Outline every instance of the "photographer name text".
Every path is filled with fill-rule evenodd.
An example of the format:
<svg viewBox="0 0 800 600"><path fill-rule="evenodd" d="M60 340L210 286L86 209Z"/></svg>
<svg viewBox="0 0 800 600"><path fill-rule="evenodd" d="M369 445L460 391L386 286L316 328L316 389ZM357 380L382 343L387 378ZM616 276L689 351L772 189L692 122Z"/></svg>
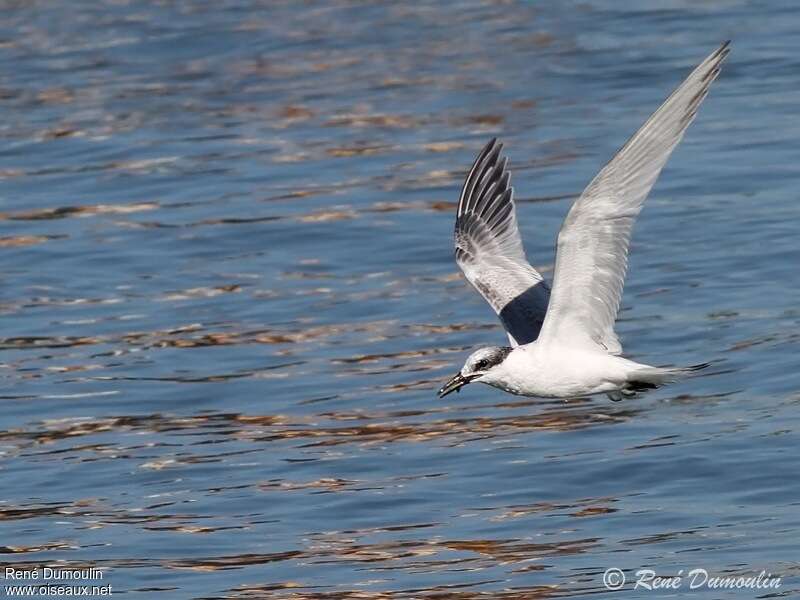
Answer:
<svg viewBox="0 0 800 600"><path fill-rule="evenodd" d="M33 580L59 581L64 580L103 580L103 571L97 568L77 569L63 569L47 567L40 569L16 569L12 567L5 567L5 579L18 581Z"/></svg>

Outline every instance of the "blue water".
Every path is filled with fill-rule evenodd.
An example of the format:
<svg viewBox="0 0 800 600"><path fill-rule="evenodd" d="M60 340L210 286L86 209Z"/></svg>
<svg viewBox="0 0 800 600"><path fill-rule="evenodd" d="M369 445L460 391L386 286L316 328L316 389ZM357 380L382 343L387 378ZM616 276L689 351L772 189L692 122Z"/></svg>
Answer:
<svg viewBox="0 0 800 600"><path fill-rule="evenodd" d="M779 590L694 590L697 598L792 596L800 591L798 446L800 439L798 240L800 18L791 3L673 1L635 10L611 1L410 3L320 2L10 2L0 14L0 279L2 410L0 421L0 569L102 568L104 583L133 598L485 598L612 597L601 577L612 566L627 573L626 597L681 596L688 590L652 592L632 589L639 568L671 576L701 567L713 575L757 575L762 569L782 578ZM654 364L713 362L713 373L617 404L601 397L564 402L520 398L478 385L438 401L434 393L473 348L505 340L496 317L458 275L451 247L454 205L464 173L483 144L494 135L506 142L528 257L549 276L555 235L573 198L697 61L730 37L732 54L688 135L670 161L637 224L618 331L629 357Z"/></svg>

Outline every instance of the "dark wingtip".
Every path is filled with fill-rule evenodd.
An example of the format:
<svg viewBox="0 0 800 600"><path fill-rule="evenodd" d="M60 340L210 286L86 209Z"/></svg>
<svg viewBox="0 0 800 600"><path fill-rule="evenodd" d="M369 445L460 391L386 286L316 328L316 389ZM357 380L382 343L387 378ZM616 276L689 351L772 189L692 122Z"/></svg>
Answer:
<svg viewBox="0 0 800 600"><path fill-rule="evenodd" d="M716 53L719 58L720 63L725 60L730 52L730 48L731 40L726 40L719 48Z"/></svg>
<svg viewBox="0 0 800 600"><path fill-rule="evenodd" d="M480 154L486 156L493 154L499 155L503 148L504 144L500 141L498 137L492 137L483 148Z"/></svg>
<svg viewBox="0 0 800 600"><path fill-rule="evenodd" d="M476 160L476 164L480 162L482 158L488 155L493 151L496 146L499 146L502 150L502 144L497 137L492 137L482 148Z"/></svg>

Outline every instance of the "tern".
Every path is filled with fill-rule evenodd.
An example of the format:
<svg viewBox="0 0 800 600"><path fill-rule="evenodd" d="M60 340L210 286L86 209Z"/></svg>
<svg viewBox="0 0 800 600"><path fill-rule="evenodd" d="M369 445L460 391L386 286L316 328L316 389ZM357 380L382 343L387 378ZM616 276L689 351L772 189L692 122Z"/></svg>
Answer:
<svg viewBox="0 0 800 600"><path fill-rule="evenodd" d="M455 259L466 278L495 310L508 335L510 346L483 347L470 355L461 370L439 390L440 398L470 383L480 382L517 395L550 398L563 398L605 393L614 401L666 384L705 368L708 364L674 368L655 367L625 359L614 326L622 295L632 228L644 202L669 157L696 114L730 49L726 41L694 70L593 179L572 206L558 234L552 288L528 262L518 228L506 157L501 157L502 145L494 138L482 149L466 178L458 203L455 227Z"/></svg>

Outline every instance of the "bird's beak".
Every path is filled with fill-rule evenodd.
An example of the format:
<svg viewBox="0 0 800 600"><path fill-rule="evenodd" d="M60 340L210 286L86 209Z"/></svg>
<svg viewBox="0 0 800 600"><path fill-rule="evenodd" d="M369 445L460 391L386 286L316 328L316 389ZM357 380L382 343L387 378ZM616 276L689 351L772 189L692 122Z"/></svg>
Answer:
<svg viewBox="0 0 800 600"><path fill-rule="evenodd" d="M459 372L453 377L439 390L438 395L440 399L454 391L459 392L460 388L470 383L473 377L465 377Z"/></svg>

